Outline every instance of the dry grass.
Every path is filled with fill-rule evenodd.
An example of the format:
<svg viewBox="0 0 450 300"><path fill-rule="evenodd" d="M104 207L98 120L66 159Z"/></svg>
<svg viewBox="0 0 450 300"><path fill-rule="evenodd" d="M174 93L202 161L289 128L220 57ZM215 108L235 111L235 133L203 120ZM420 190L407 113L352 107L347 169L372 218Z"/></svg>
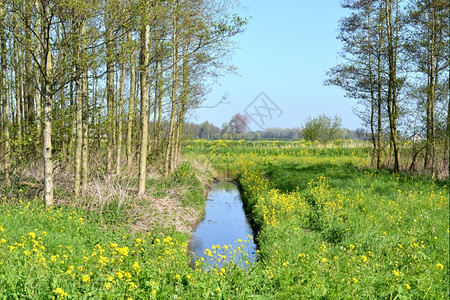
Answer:
<svg viewBox="0 0 450 300"><path fill-rule="evenodd" d="M87 185L82 188L82 194L75 199L73 195L73 166L69 163L54 162L55 203L59 205L69 205L97 212L104 215L107 226L114 226L118 224L128 223L133 231L150 231L160 228L171 228L180 232L191 233L203 215L202 208L183 204L183 196L190 191L191 187L181 183L165 189L163 194L157 191L155 186L147 187L146 196L137 196L137 178L138 170L137 166L126 167L122 168L120 176L112 175L110 180L106 179L104 161L96 156L91 154L89 181ZM6 191L9 199L27 199L42 198L43 192L43 159L30 161L21 165L16 165L13 174L13 187ZM191 165L198 171L195 175L206 193L212 178L212 169L208 162L190 160ZM158 172L157 167L153 165L148 167L147 179L153 182L163 182L164 178Z"/></svg>

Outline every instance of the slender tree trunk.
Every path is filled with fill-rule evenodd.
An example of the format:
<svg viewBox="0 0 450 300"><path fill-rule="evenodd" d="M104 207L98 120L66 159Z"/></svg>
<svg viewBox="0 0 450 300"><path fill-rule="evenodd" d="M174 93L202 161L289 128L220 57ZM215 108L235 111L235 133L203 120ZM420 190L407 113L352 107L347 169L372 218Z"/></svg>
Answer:
<svg viewBox="0 0 450 300"><path fill-rule="evenodd" d="M173 0L173 10L172 14L173 32L172 42L173 52L172 56L173 60L172 79L172 85L171 108L170 119L168 139L166 152L165 159L165 177L167 177L172 170L173 166L172 156L173 157L174 148L175 126L178 103L177 89L178 83L178 19L177 14L178 0Z"/></svg>
<svg viewBox="0 0 450 300"><path fill-rule="evenodd" d="M4 138L3 147L4 155L3 162L3 166L5 177L5 182L6 186L11 186L10 173L10 160L11 154L10 137L9 126L10 126L8 113L7 76L7 45L5 28L6 26L5 14L4 13L3 4L0 3L0 21L2 22L0 25L0 42L1 74L1 78L0 87L2 103L2 116L3 130L4 136L0 137L3 141Z"/></svg>
<svg viewBox="0 0 450 300"><path fill-rule="evenodd" d="M370 108L370 127L372 146L373 144L372 153L371 166L373 167L375 164L376 155L377 147L375 135L374 125L375 103L375 95L374 86L375 84L373 75L372 60L372 52L369 52L368 65L370 92L371 107ZM367 24L368 32L367 36L368 40L368 48L372 50L371 35L371 18L370 20L371 12L370 14L370 7L367 13Z"/></svg>
<svg viewBox="0 0 450 300"><path fill-rule="evenodd" d="M124 89L126 74L125 63L120 61L120 68L119 66L120 72L119 88L118 109L118 113L117 136L117 141L116 166L116 173L119 175L121 171L121 158L122 154L123 132L123 115Z"/></svg>
<svg viewBox="0 0 450 300"><path fill-rule="evenodd" d="M68 151L67 148L67 138L70 133L68 129L67 128L69 124L68 125L67 118L68 113L70 116L70 108L66 108L66 103L65 86L63 86L60 91L60 105L64 120L63 121L63 126L61 129L62 134L61 135L59 139L61 140L61 150L63 157L67 158Z"/></svg>
<svg viewBox="0 0 450 300"><path fill-rule="evenodd" d="M76 86L74 89L74 83L72 80L69 85L69 99L70 109L68 129L69 130L68 141L68 161L74 161L74 145L76 137L76 133L75 131L74 124L76 120L76 102L75 98L77 97L76 92Z"/></svg>
<svg viewBox="0 0 450 300"><path fill-rule="evenodd" d="M40 83L40 78L39 74L40 74L38 66L36 62L33 63L34 71L34 96L36 104L36 135L37 137L41 136L42 132L42 109L41 96L41 92L39 88L41 84ZM41 29L40 18L35 18L34 31L38 34ZM40 0L35 0L34 4L36 12L40 12ZM39 48L37 45L37 41L34 49L34 55L37 59L39 56ZM39 138L35 138L35 148L38 149L39 147Z"/></svg>
<svg viewBox="0 0 450 300"><path fill-rule="evenodd" d="M132 134L135 110L135 55L134 48L130 57L129 67L130 65L130 83L129 102L129 106L127 128L127 148L126 146L127 152L127 167L130 168L132 164L133 155L132 148ZM133 42L131 33L128 33L127 38L129 43Z"/></svg>
<svg viewBox="0 0 450 300"><path fill-rule="evenodd" d="M148 120L148 75L149 53L150 27L149 25L144 25L141 34L140 68L141 108L141 142L140 147L139 180L138 195L144 195L145 193L147 160L148 126L149 121Z"/></svg>
<svg viewBox="0 0 450 300"><path fill-rule="evenodd" d="M81 87L81 79L78 79L77 84L77 89L75 105L76 117L76 139L75 156L74 163L75 161L74 176L74 191L75 197L78 197L80 193L81 181L82 150L82 110Z"/></svg>
<svg viewBox="0 0 450 300"><path fill-rule="evenodd" d="M14 68L14 72L15 76L14 81L16 109L16 118L17 134L18 148L19 156L22 156L23 134L23 125L22 121L23 117L22 83L21 76L21 60L19 47L18 42L14 39L14 61L15 59ZM19 29L17 25L14 29L16 32L15 34L17 37Z"/></svg>
<svg viewBox="0 0 450 300"><path fill-rule="evenodd" d="M377 90L377 158L376 165L377 169L381 169L381 163L382 141L382 68L381 64L382 46L382 40L380 39L379 47L377 55L377 71L378 75Z"/></svg>
<svg viewBox="0 0 450 300"><path fill-rule="evenodd" d="M188 94L189 78L188 50L188 46L189 42L185 42L183 49L183 62L182 66L183 68L182 77L183 75L182 82L181 101L177 119L177 129L175 143L175 154L174 156L175 166L178 165L181 159L181 149L182 137L184 129L184 118L186 111L186 106ZM186 36L185 39L189 39Z"/></svg>
<svg viewBox="0 0 450 300"><path fill-rule="evenodd" d="M89 167L89 101L88 72L89 71L85 70L83 75L82 82L82 136L83 134L82 143L82 165L81 182L83 187L86 187L88 181Z"/></svg>
<svg viewBox="0 0 450 300"><path fill-rule="evenodd" d="M104 24L108 26L107 31L106 56L107 54L107 84L106 88L107 98L107 139L108 137L107 146L107 155L106 178L107 180L111 180L112 167L113 155L114 125L114 53L113 34L112 29L110 24Z"/></svg>
<svg viewBox="0 0 450 300"><path fill-rule="evenodd" d="M162 126L161 122L162 116L162 107L163 85L163 78L162 61L158 55L156 63L156 71L157 69L155 88L155 94L154 117L154 135L155 151L161 151L162 130ZM161 42L159 46L161 47Z"/></svg>
<svg viewBox="0 0 450 300"><path fill-rule="evenodd" d="M435 11L433 8L432 19L432 41L431 45L432 49L431 58L432 66L431 73L434 74L432 79L431 96L431 157L431 174L432 178L436 178L436 130L435 113L436 95L436 91L439 81L438 82L439 70L439 61L437 55L437 33L436 16Z"/></svg>
<svg viewBox="0 0 450 300"><path fill-rule="evenodd" d="M88 70L87 66L83 66L83 69L81 81L82 123L82 164L81 183L83 187L86 187L88 179L89 167L89 91ZM82 42L81 47L83 52L86 53L86 22L84 19L81 24L81 38Z"/></svg>
<svg viewBox="0 0 450 300"><path fill-rule="evenodd" d="M28 134L32 135L32 129L34 121L34 100L33 81L32 66L31 53L28 51L24 51L25 65L25 90L24 88L26 113L25 117L27 122L26 126L28 130ZM31 44L31 39L30 24L31 22L29 13L26 8L24 12L25 22L29 25L25 27L25 33L24 35L26 44L29 45Z"/></svg>
<svg viewBox="0 0 450 300"><path fill-rule="evenodd" d="M446 134L444 138L444 149L442 154L443 168L443 172L444 172L450 167L449 158L449 146L450 148L449 141L450 136L449 127L450 118L449 115L450 107L448 107L447 108L447 121L446 119L447 127ZM450 171L448 175L450 179ZM449 106L450 106L450 101L447 102L449 102Z"/></svg>
<svg viewBox="0 0 450 300"><path fill-rule="evenodd" d="M52 74L52 61L50 45L50 26L49 22L50 18L50 12L49 3L46 1L41 1L43 14L42 23L42 33L43 37L42 47L45 65L44 66L44 76L42 89L44 92L44 109L43 122L44 126L43 137L43 147L44 169L44 197L46 205L50 206L54 204L53 195L53 173L52 150L52 108L53 104L52 93L52 85L53 81Z"/></svg>
<svg viewBox="0 0 450 300"><path fill-rule="evenodd" d="M397 47L396 47L398 38L395 42L394 39L394 27L392 23L392 8L393 0L385 0L386 8L386 25L388 40L388 49L389 71L388 98L387 96L388 107L388 111L390 124L390 131L393 154L394 154L394 171L398 172L400 170L399 159L398 141L397 124L398 113L397 94L397 86L396 69Z"/></svg>
<svg viewBox="0 0 450 300"><path fill-rule="evenodd" d="M154 96L153 117L153 139L155 152L159 150L158 139L158 135L157 130L158 132L157 114L159 97L158 92L159 94L159 88L160 82L159 77L160 79L159 72L160 72L159 68L160 62L159 63L159 58L157 58L155 66L155 79L154 92Z"/></svg>

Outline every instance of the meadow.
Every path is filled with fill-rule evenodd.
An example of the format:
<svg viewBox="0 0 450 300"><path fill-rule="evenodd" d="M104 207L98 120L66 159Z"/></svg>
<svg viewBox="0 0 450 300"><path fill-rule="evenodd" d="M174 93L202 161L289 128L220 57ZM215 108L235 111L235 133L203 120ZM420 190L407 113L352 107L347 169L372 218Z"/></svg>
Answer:
<svg viewBox="0 0 450 300"><path fill-rule="evenodd" d="M233 259L233 253L245 250L245 241L240 245L215 245L208 250L209 256L229 261L222 267L206 267L207 262L199 260L191 268L188 244L189 234L181 232L174 227L164 227L161 221L138 231L133 225L133 220L122 219L110 220L113 216L67 205L45 207L40 199L27 199L25 190L13 198L2 198L0 205L0 299L7 299L216 299L294 299L298 298L331 299L419 299L447 299L449 295L449 207L447 182L368 168L369 150L356 141L339 141L326 145L301 141L293 142L271 141L248 142L242 141L198 141L190 141L184 152L185 163L175 173L171 188L177 185L190 186L181 205L202 212L202 190L206 188L197 178L203 171L193 165L210 164L216 171L208 177L237 180L241 188L245 207L254 224L258 246L257 261L242 268ZM229 257L218 256L218 249L229 249ZM148 185L164 185L154 179ZM157 192L165 194L161 187Z"/></svg>

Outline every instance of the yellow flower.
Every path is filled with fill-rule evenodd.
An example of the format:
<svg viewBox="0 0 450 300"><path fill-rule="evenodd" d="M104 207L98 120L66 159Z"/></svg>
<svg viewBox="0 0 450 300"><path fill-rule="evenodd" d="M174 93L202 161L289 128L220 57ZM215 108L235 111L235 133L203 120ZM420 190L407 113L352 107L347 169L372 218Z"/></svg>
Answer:
<svg viewBox="0 0 450 300"><path fill-rule="evenodd" d="M398 277L400 274L397 270L393 270L392 273L394 276Z"/></svg>
<svg viewBox="0 0 450 300"><path fill-rule="evenodd" d="M361 258L363 262L366 262L368 260L367 256L363 255L361 255Z"/></svg>
<svg viewBox="0 0 450 300"><path fill-rule="evenodd" d="M119 251L117 252L123 256L128 256L129 249L128 247L124 247L122 248L118 248L115 250Z"/></svg>
<svg viewBox="0 0 450 300"><path fill-rule="evenodd" d="M405 283L404 285L408 291L409 290L411 289L411 288L409 284Z"/></svg>
<svg viewBox="0 0 450 300"><path fill-rule="evenodd" d="M37 238L36 237L36 234L33 232L29 232L28 235L29 236L33 239Z"/></svg>
<svg viewBox="0 0 450 300"><path fill-rule="evenodd" d="M327 262L327 259L326 258L322 258L321 261L323 262Z"/></svg>
<svg viewBox="0 0 450 300"><path fill-rule="evenodd" d="M82 277L82 281L86 283L91 281L91 279L89 275L83 275Z"/></svg>
<svg viewBox="0 0 450 300"><path fill-rule="evenodd" d="M108 281L106 284L105 282L105 287L106 289L110 289L111 285Z"/></svg>
<svg viewBox="0 0 450 300"><path fill-rule="evenodd" d="M353 283L357 283L358 281L354 276L352 279Z"/></svg>
<svg viewBox="0 0 450 300"><path fill-rule="evenodd" d="M442 268L444 268L442 264L438 263L437 265L436 263L436 268L442 270L444 269Z"/></svg>
<svg viewBox="0 0 450 300"><path fill-rule="evenodd" d="M135 271L139 271L141 269L138 262L134 262L133 267L133 268Z"/></svg>
<svg viewBox="0 0 450 300"><path fill-rule="evenodd" d="M67 297L67 293L65 292L64 291L62 288L57 288L52 291L59 297L57 298L63 298Z"/></svg>

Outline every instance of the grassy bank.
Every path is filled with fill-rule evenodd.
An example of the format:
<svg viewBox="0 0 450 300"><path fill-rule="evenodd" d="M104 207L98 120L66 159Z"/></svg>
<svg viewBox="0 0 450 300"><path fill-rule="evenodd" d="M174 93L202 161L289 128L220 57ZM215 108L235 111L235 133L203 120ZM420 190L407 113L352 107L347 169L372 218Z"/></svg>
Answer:
<svg viewBox="0 0 450 300"><path fill-rule="evenodd" d="M449 263L449 221L448 188L445 182L367 168L369 151L357 142L324 145L302 142L193 141L185 151L186 162L167 180L150 176L147 197L137 199L134 192L134 179L122 177L97 190L98 197L86 198L82 201L46 208L39 199L29 199L27 186L19 187L13 197L2 197L0 208L0 298L67 299L288 299L308 298L337 299L373 298L432 299L448 299ZM238 179L241 187L245 204L258 226L258 261L243 269L232 263L220 268L191 268L188 244L189 233L203 209L205 185L213 176ZM210 163L218 173L213 174L202 166ZM209 249L212 257L220 244ZM111 193L115 185L121 193Z"/></svg>
<svg viewBox="0 0 450 300"><path fill-rule="evenodd" d="M260 230L258 237L260 254L258 263L270 279L266 284L269 294L278 298L290 299L294 297L328 298L333 299L375 298L448 299L449 225L448 188L444 181L434 181L425 177L416 177L368 168L368 150L355 143L325 146L303 143L251 143L219 141L211 142L199 141L200 147L192 147L194 155L201 155L199 148L216 163L216 168L229 173L227 161L239 171L235 173L242 188L246 204Z"/></svg>

